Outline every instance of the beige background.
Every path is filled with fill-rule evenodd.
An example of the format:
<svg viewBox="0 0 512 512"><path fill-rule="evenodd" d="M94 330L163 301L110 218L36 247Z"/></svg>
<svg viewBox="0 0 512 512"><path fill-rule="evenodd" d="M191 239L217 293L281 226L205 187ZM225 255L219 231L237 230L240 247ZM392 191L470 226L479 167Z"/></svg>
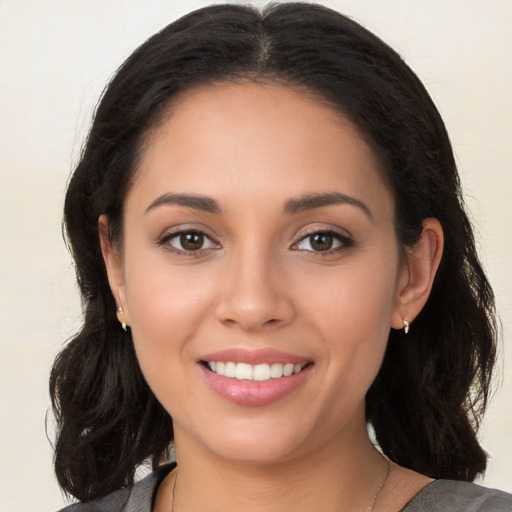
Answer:
<svg viewBox="0 0 512 512"><path fill-rule="evenodd" d="M71 263L61 239L61 211L66 180L78 155L97 97L111 74L137 44L178 16L209 1L129 0L0 0L0 332L2 348L0 366L0 511L52 511L64 504L52 473L50 445L45 434L45 415L49 406L47 380L52 358L80 323L80 309ZM512 251L512 171L512 96L512 0L334 0L324 3L354 17L394 46L418 73L433 96L448 126L461 170L466 198L478 231L481 251L497 294L504 327L505 350L512 348L512 273L509 269ZM481 431L482 442L492 456L484 484L512 491L512 475L509 462L512 458L512 356L501 357L505 376Z"/></svg>

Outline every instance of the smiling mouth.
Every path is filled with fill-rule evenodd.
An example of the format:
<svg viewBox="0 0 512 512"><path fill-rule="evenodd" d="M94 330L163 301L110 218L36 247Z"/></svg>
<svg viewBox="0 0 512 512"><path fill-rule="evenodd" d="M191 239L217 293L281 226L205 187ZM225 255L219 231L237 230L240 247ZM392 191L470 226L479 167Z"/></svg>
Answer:
<svg viewBox="0 0 512 512"><path fill-rule="evenodd" d="M217 361L202 361L204 366L217 375L240 380L263 382L299 374L314 363L311 362L304 364L284 363L258 364L254 365L246 363L241 363Z"/></svg>

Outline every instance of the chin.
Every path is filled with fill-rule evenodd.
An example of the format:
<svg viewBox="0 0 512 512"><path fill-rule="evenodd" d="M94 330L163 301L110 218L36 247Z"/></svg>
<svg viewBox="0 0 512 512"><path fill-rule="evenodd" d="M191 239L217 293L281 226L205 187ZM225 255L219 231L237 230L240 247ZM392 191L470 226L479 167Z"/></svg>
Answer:
<svg viewBox="0 0 512 512"><path fill-rule="evenodd" d="M221 426L217 428L211 427L206 438L203 438L203 443L207 450L219 457L241 463L259 465L276 464L287 461L304 454L308 446L315 444L304 427L304 423L299 424L301 428L297 429L297 424L278 424L274 422L254 421L254 419L244 426L239 423Z"/></svg>
<svg viewBox="0 0 512 512"><path fill-rule="evenodd" d="M298 456L296 448L288 445L287 443L269 443L269 439L256 443L255 442L237 443L231 443L228 445L221 445L210 447L221 457L241 464L260 465L273 465L288 461Z"/></svg>

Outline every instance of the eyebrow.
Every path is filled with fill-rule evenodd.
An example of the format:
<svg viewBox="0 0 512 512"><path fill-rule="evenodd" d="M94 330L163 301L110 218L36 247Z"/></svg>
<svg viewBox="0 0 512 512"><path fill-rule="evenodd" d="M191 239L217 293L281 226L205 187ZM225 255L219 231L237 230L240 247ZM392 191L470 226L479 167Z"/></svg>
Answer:
<svg viewBox="0 0 512 512"><path fill-rule="evenodd" d="M368 206L361 201L350 196L337 192L331 192L319 194L307 194L296 199L289 199L285 204L284 212L288 214L294 214L313 209L340 204L348 204L359 208L373 221L373 216ZM176 194L168 193L160 196L153 201L147 208L145 212L146 213L162 205L175 205L188 207L214 214L220 215L222 211L217 201L212 198L206 196L187 194Z"/></svg>
<svg viewBox="0 0 512 512"><path fill-rule="evenodd" d="M367 216L371 220L373 220L373 216L370 210L366 204L359 200L350 196L337 192L328 192L330 193L312 194L307 194L296 199L291 199L286 202L284 211L288 214L294 214L313 209L340 204L348 204L360 208Z"/></svg>
<svg viewBox="0 0 512 512"><path fill-rule="evenodd" d="M167 193L169 194L164 194L155 199L146 209L145 214L157 207L163 205L174 205L183 206L215 214L221 214L222 212L218 203L213 199L209 197L199 195L181 194L175 194Z"/></svg>

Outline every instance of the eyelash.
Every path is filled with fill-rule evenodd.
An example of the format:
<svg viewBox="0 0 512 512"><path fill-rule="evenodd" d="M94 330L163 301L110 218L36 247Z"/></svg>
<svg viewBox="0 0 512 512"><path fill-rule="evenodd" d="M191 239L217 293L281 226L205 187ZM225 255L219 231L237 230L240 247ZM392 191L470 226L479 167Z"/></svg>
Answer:
<svg viewBox="0 0 512 512"><path fill-rule="evenodd" d="M155 242L160 246L164 246L166 250L178 255L189 256L195 256L219 247L221 246L214 241L210 237L200 230L194 229L186 229L166 234ZM203 248L196 250L187 250L174 247L169 242L174 239L179 239L180 237L186 235L198 235L204 237L204 240L209 240L212 247Z"/></svg>
<svg viewBox="0 0 512 512"><path fill-rule="evenodd" d="M354 245L354 240L345 234L332 229L313 229L305 234L296 242L291 246L293 250L301 251L309 253L314 257L324 257L331 256L334 254L338 254L345 251ZM293 249L296 246L309 238L310 240L315 235L331 236L335 241L339 242L339 246L332 249L332 248L322 251L318 251L303 249Z"/></svg>
<svg viewBox="0 0 512 512"><path fill-rule="evenodd" d="M343 252L355 244L353 240L347 235L331 229L315 229L306 233L296 242L290 248L294 250L309 253L314 257L324 257ZM186 229L166 234L156 241L157 246L165 246L165 249L177 255L190 256L196 256L220 247L220 245L203 232L199 230L191 229ZM314 250L294 248L301 243L316 235L321 235L331 237L340 244L338 247L327 249L323 251L316 251ZM208 240L212 246L195 250L187 250L174 247L170 244L171 240L176 239L185 235L198 235L204 237L204 240Z"/></svg>

